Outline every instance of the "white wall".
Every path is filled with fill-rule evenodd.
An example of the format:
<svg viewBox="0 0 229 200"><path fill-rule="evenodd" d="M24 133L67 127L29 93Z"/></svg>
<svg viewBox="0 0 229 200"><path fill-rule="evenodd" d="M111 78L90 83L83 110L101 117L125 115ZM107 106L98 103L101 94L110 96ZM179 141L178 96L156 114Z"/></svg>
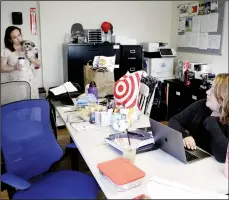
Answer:
<svg viewBox="0 0 229 200"><path fill-rule="evenodd" d="M178 52L178 55L176 60L180 59L183 60L188 60L192 62L202 62L206 63L211 64L213 72L217 74L220 73L227 72L228 74L228 1L226 1L225 11L224 22L223 38L222 45L222 54L221 56L215 55L197 54L193 53L186 53ZM171 45L172 47L176 47L177 41L177 24L179 16L179 9L176 7L180 4L187 3L191 1L173 1L172 6L172 15L171 36Z"/></svg>
<svg viewBox="0 0 229 200"><path fill-rule="evenodd" d="M39 19L38 14L37 2L35 1L2 1L1 4L1 49L5 48L4 47L4 39L5 31L7 27L13 25L12 22L12 12L22 12L23 21L23 25L14 25L22 29L23 39L25 40L29 40L33 41L38 48L40 47ZM37 8L37 22L38 34L33 36L30 32L30 8ZM38 87L42 87L42 70L41 68L38 70L36 70L37 79ZM8 73L1 73L1 82L4 82L8 80Z"/></svg>
<svg viewBox="0 0 229 200"><path fill-rule="evenodd" d="M108 21L112 23L114 28L114 33L117 35L123 35L137 39L138 42L154 42L161 41L170 43L172 2L166 1L162 2L156 1L79 1L40 1L41 39L42 47L43 75L44 85L46 89L53 86L63 83L63 66L62 45L64 41L66 33L70 32L72 24L77 23L81 23L85 29L94 28L99 28L103 21Z"/></svg>

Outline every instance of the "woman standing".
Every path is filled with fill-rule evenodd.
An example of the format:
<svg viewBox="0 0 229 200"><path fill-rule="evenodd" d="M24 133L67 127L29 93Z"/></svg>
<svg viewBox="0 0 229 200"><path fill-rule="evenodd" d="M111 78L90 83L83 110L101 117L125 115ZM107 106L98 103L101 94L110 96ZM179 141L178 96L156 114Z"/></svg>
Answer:
<svg viewBox="0 0 229 200"><path fill-rule="evenodd" d="M31 88L31 99L35 99L39 98L39 94L38 89L36 82L35 75L33 69L34 69L34 65L39 66L40 66L40 62L38 59L34 58L29 55L26 54L22 47L21 42L23 41L21 31L21 29L17 27L13 26L10 26L6 29L5 34L4 40L5 48L2 50L1 55L1 72L4 73L9 73L9 80L12 81L25 81L29 83ZM23 65L18 62L18 58L20 57L24 57L25 61Z"/></svg>

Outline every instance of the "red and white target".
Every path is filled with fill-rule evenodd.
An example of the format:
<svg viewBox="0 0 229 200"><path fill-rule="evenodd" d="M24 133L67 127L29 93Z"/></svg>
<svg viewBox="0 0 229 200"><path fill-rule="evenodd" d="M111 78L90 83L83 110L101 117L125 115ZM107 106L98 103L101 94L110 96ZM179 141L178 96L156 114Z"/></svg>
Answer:
<svg viewBox="0 0 229 200"><path fill-rule="evenodd" d="M117 81L114 86L114 98L117 105L122 105L126 108L128 108L136 106L137 102L137 99L139 92L140 85L140 81L142 76L142 72L140 71L130 74L126 74Z"/></svg>

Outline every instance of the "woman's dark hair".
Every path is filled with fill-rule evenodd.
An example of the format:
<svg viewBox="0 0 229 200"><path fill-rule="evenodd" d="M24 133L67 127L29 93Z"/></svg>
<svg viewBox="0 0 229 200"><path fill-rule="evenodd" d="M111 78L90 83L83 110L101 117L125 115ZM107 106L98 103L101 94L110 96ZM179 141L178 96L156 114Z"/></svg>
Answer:
<svg viewBox="0 0 229 200"><path fill-rule="evenodd" d="M7 28L5 32L5 35L4 40L5 48L7 48L11 51L14 52L15 50L13 46L13 43L12 43L10 35L12 31L14 31L16 28L20 33L21 35L21 29L15 26L10 26L8 27Z"/></svg>

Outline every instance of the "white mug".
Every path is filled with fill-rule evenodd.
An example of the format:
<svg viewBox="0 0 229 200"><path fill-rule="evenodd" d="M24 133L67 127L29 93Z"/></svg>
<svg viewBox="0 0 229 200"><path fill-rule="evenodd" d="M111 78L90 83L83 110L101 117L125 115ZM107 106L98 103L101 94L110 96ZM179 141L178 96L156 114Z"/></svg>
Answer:
<svg viewBox="0 0 229 200"><path fill-rule="evenodd" d="M19 57L18 60L19 65L20 65L24 66L25 62L25 58L21 57Z"/></svg>

